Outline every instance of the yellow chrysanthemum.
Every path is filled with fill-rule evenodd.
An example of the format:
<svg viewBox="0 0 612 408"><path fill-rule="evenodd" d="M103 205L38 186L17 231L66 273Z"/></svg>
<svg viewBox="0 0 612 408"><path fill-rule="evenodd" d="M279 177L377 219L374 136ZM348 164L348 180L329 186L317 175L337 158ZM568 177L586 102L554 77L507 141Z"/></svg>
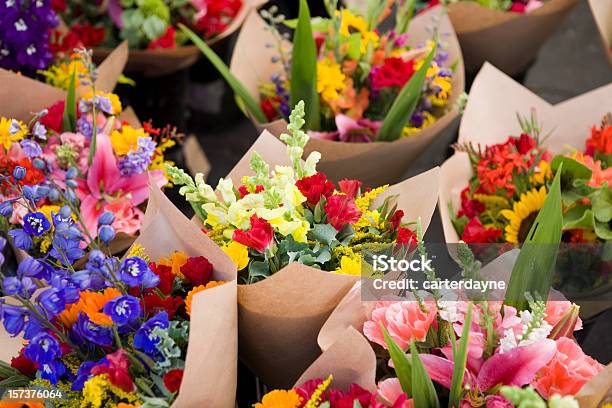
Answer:
<svg viewBox="0 0 612 408"><path fill-rule="evenodd" d="M317 61L317 91L321 96L321 97L326 103L330 104L339 98L345 87L345 75L342 73L341 66L337 63L327 58Z"/></svg>
<svg viewBox="0 0 612 408"><path fill-rule="evenodd" d="M505 229L505 236L507 242L517 245L524 242L531 227L539 211L542 207L547 196L546 188L544 186L539 189L533 189L526 193L521 194L519 201L513 203L512 209L501 210L500 214L506 218L509 222Z"/></svg>
<svg viewBox="0 0 612 408"><path fill-rule="evenodd" d="M184 252L178 251L174 251L169 258L160 258L158 262L159 265L168 266L172 267L172 273L182 279L184 279L184 276L181 271L182 266L186 263L189 258Z"/></svg>
<svg viewBox="0 0 612 408"><path fill-rule="evenodd" d="M543 160L539 162L536 171L531 177L531 182L535 184L542 185L547 181L545 180L552 178L552 171L550 165L547 161Z"/></svg>
<svg viewBox="0 0 612 408"><path fill-rule="evenodd" d="M239 271L243 269L247 266L249 262L249 258L248 249L246 246L234 241L229 242L229 243L222 247L222 249L230 258L235 263L237 268Z"/></svg>
<svg viewBox="0 0 612 408"><path fill-rule="evenodd" d="M126 124L127 125L122 126L121 130L114 130L111 134L111 142L114 152L118 155L125 155L132 151L138 150L138 140L143 137L148 137L149 135L141 128L136 129L131 126Z"/></svg>
<svg viewBox="0 0 612 408"><path fill-rule="evenodd" d="M263 398L261 402L253 405L254 408L297 408L301 406L301 398L296 391L292 390L273 390L266 394Z"/></svg>
<svg viewBox="0 0 612 408"><path fill-rule="evenodd" d="M0 117L0 143L6 150L10 149L12 143L22 140L27 133L27 127L20 121L13 119L8 119L4 117Z"/></svg>
<svg viewBox="0 0 612 408"><path fill-rule="evenodd" d="M343 9L341 12L341 18L340 35L349 37L352 33L359 32L361 35L361 42L360 51L362 54L366 52L369 43L372 43L373 48L377 47L379 43L379 37L377 33L368 29L368 25L366 21L363 17L354 15L349 9Z"/></svg>
<svg viewBox="0 0 612 408"><path fill-rule="evenodd" d="M204 285L200 285L192 289L188 294L185 300L186 313L190 316L191 314L191 307L193 298L196 294L208 289L225 284L225 281L211 281Z"/></svg>
<svg viewBox="0 0 612 408"><path fill-rule="evenodd" d="M69 328L76 323L80 312L84 312L93 323L104 326L109 326L113 324L112 319L101 311L108 302L122 295L116 288L111 288L104 289L104 292L97 292L85 291L81 292L79 300L75 303L68 305L65 311L56 317L65 327Z"/></svg>
<svg viewBox="0 0 612 408"><path fill-rule="evenodd" d="M360 276L362 271L362 265L361 256L356 255L353 257L347 256L343 256L340 261L340 266L333 272L337 274L349 275Z"/></svg>

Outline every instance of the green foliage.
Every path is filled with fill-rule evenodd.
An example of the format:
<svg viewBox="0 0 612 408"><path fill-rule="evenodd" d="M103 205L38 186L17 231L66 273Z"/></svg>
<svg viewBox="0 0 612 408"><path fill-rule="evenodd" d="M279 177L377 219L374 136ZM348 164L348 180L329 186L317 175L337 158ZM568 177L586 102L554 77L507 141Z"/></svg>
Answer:
<svg viewBox="0 0 612 408"><path fill-rule="evenodd" d="M70 81L67 93L67 97L65 103L65 107L63 116L62 129L65 132L76 132L76 120L77 115L76 96L76 70L73 70L70 77Z"/></svg>
<svg viewBox="0 0 612 408"><path fill-rule="evenodd" d="M396 375L401 385L403 391L410 397L413 395L413 384L412 380L413 376L412 371L412 363L406 356L405 352L398 346L390 336L386 328L381 324L381 329L392 361L394 366Z"/></svg>
<svg viewBox="0 0 612 408"><path fill-rule="evenodd" d="M449 399L449 408L455 407L459 407L462 395L463 382L466 370L468 345L472 314L472 305L470 302L463 326L463 329L458 349L456 348L455 341L455 335L452 330L450 335L451 335L453 354L453 358L454 366Z"/></svg>
<svg viewBox="0 0 612 408"><path fill-rule="evenodd" d="M410 345L412 377L412 387L414 406L416 407L439 408L440 404L433 382L425 369L421 360L415 344L413 341Z"/></svg>

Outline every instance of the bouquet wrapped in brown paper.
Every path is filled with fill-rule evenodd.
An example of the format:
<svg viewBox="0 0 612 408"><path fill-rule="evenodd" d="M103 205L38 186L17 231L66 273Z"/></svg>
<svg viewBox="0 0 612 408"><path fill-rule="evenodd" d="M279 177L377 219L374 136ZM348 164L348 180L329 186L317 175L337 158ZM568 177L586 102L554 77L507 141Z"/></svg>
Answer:
<svg viewBox="0 0 612 408"><path fill-rule="evenodd" d="M181 170L171 167L168 171L173 183L182 186L180 190L195 210L196 220L208 235L230 255L240 270L238 296L240 357L267 385L290 386L319 353L316 337L323 323L342 297L357 280L361 270L361 251L369 248L414 242L416 234L407 222L420 220L424 229L428 227L435 205L437 168L392 186L382 186L372 190L361 190L359 180L344 180L339 183L340 190L322 173L316 171L317 152L311 153L305 161L300 160L308 137L301 131L303 106L301 102L291 116L290 135L281 135L287 146L265 130L259 138L226 178L220 180L216 189L204 183L202 175L197 175L194 180Z"/></svg>
<svg viewBox="0 0 612 408"><path fill-rule="evenodd" d="M259 131L265 129L277 137L286 127L291 109L302 99L306 102L306 127L311 137L304 154L319 150L323 156L320 167L332 180L337 181L343 177L358 178L368 187L399 181L410 165L458 114L456 103L464 88L464 76L461 52L448 17L443 8L437 7L413 18L407 3L399 2L394 29L386 29L391 24L386 3L373 1L367 12L362 13L345 8L337 10L333 2L328 3L329 18L310 18L307 2L301 0L299 19L286 21L272 12L252 13L247 19L239 35L229 70L208 46L196 43L227 80ZM289 43L278 27L281 23L295 29L293 40Z"/></svg>
<svg viewBox="0 0 612 408"><path fill-rule="evenodd" d="M548 38L556 31L572 8L577 4L577 0L547 0L541 6L529 11L523 12L503 11L489 8L472 1L462 1L452 2L448 6L448 13L460 43L467 73L476 73L485 62L490 62L508 75L517 75L523 72L535 59L539 50Z"/></svg>
<svg viewBox="0 0 612 408"><path fill-rule="evenodd" d="M601 36L602 42L604 46L606 55L607 55L611 65L612 63L612 3L605 0L589 0L589 4L591 8L593 15Z"/></svg>
<svg viewBox="0 0 612 408"><path fill-rule="evenodd" d="M21 263L15 277L3 277L2 341L4 362L1 377L15 387L55 390L53 396L41 392L27 402L41 402L44 397L48 406L63 406L67 403L82 406L139 406L143 404L161 407L234 407L237 372L237 345L236 268L232 261L192 223L176 209L153 182L142 234L122 259L110 256L105 245L90 242L86 251L89 261L76 272L69 262L75 253L70 242L86 240L87 231L80 235L75 231L64 233L75 225L67 206L54 218L55 229L42 232L54 235L53 250L45 257L27 259ZM19 403L24 395L9 392L3 396L3 403ZM36 291L32 286L34 278L39 285Z"/></svg>

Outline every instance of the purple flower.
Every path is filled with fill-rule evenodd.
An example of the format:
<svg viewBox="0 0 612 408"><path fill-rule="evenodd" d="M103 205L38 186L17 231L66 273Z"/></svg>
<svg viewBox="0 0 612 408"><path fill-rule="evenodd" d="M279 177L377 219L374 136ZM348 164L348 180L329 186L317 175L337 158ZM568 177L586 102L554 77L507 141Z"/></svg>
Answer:
<svg viewBox="0 0 612 408"><path fill-rule="evenodd" d="M143 173L147 170L151 163L151 161L155 152L156 145L150 137L140 137L137 142L138 147L136 151L128 153L118 165L122 175L128 177L137 174Z"/></svg>
<svg viewBox="0 0 612 408"><path fill-rule="evenodd" d="M154 317L145 322L136 332L134 336L134 347L143 351L148 355L154 357L159 353L156 346L160 342L160 338L152 331L157 327L164 329L169 327L168 315L165 311L159 313Z"/></svg>
<svg viewBox="0 0 612 408"><path fill-rule="evenodd" d="M10 335L15 336L19 334L23 329L25 325L25 319L27 315L26 310L20 307L9 305L3 304L1 310L2 318L2 322L5 329Z"/></svg>
<svg viewBox="0 0 612 408"><path fill-rule="evenodd" d="M35 141L30 139L23 139L20 143L21 146L25 155L30 158L38 157L42 155L42 149L39 144Z"/></svg>
<svg viewBox="0 0 612 408"><path fill-rule="evenodd" d="M151 271L147 263L143 259L136 257L129 257L122 262L119 269L119 278L129 286L137 286L143 284L147 287L153 287L158 283L159 277ZM153 276L157 277L157 283L153 284L154 280Z"/></svg>
<svg viewBox="0 0 612 408"><path fill-rule="evenodd" d="M43 270L43 264L39 261L31 257L27 257L22 261L20 263L17 270L17 276L22 277L28 277L41 278Z"/></svg>
<svg viewBox="0 0 612 408"><path fill-rule="evenodd" d="M100 326L95 324L84 314L80 314L75 325L74 324L72 329L75 335L83 341L92 343L96 345L104 347L111 346L113 343L113 334L111 328Z"/></svg>
<svg viewBox="0 0 612 408"><path fill-rule="evenodd" d="M59 314L65 310L66 306L66 301L63 290L55 288L48 288L43 291L37 296L36 300L40 305L47 313L48 317L53 317Z"/></svg>
<svg viewBox="0 0 612 408"><path fill-rule="evenodd" d="M34 336L29 342L24 351L25 356L34 362L40 364L52 361L62 356L62 353L59 341L47 332L43 331Z"/></svg>
<svg viewBox="0 0 612 408"><path fill-rule="evenodd" d="M5 295L11 296L18 295L24 298L29 299L37 288L31 278L27 277L20 278L15 276L10 276L3 279L2 284L2 289Z"/></svg>
<svg viewBox="0 0 612 408"><path fill-rule="evenodd" d="M21 180L25 178L27 171L25 167L17 165L13 170L13 178L16 180Z"/></svg>
<svg viewBox="0 0 612 408"><path fill-rule="evenodd" d="M84 361L79 367L76 376L76 378L73 382L71 388L72 391L81 391L83 388L85 382L89 379L91 375L91 370L99 363L92 361Z"/></svg>
<svg viewBox="0 0 612 408"><path fill-rule="evenodd" d="M39 122L36 122L33 127L32 132L33 135L42 140L46 140L47 130L45 126Z"/></svg>
<svg viewBox="0 0 612 408"><path fill-rule="evenodd" d="M11 217L13 210L13 204L14 200L5 200L0 203L0 215L6 218L7 218Z"/></svg>
<svg viewBox="0 0 612 408"><path fill-rule="evenodd" d="M78 132L85 136L85 137L89 139L92 137L93 133L93 126L89 121L86 116L81 116L77 121L77 128Z"/></svg>
<svg viewBox="0 0 612 408"><path fill-rule="evenodd" d="M25 232L30 235L35 236L41 236L42 234L50 229L51 225L44 214L41 212L33 212L26 214L23 218L23 227Z"/></svg>
<svg viewBox="0 0 612 408"><path fill-rule="evenodd" d="M113 322L120 326L123 326L138 319L141 315L141 308L139 299L130 295L124 295L116 298L110 301L105 305L103 310L104 314L110 316Z"/></svg>
<svg viewBox="0 0 612 408"><path fill-rule="evenodd" d="M41 365L38 371L40 373L40 377L49 381L53 385L58 384L60 377L64 375L66 371L66 367L61 361L57 360L52 361L48 362Z"/></svg>
<svg viewBox="0 0 612 408"><path fill-rule="evenodd" d="M13 239L13 245L17 248L25 251L29 251L33 245L33 241L31 237L22 229L15 229L8 232L8 235Z"/></svg>

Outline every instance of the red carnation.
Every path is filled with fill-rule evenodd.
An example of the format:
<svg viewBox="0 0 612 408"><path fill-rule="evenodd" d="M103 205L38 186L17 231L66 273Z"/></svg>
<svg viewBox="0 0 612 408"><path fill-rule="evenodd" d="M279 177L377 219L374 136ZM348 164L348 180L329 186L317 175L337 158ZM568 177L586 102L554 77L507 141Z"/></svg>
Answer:
<svg viewBox="0 0 612 408"><path fill-rule="evenodd" d="M47 109L48 113L41 118L40 121L44 126L56 132L61 133L62 129L62 124L65 104L64 101L59 101Z"/></svg>
<svg viewBox="0 0 612 408"><path fill-rule="evenodd" d="M264 219L260 218L255 215L251 215L250 222L251 228L247 231L241 230L239 229L234 231L232 238L233 240L253 249L261 253L263 253L272 241L274 233L271 225Z"/></svg>
<svg viewBox="0 0 612 408"><path fill-rule="evenodd" d="M363 182L356 180L342 179L344 180L339 181L338 184L341 192L345 193L347 195L352 198L356 197Z"/></svg>
<svg viewBox="0 0 612 408"><path fill-rule="evenodd" d="M397 233L396 243L400 245L408 245L411 250L415 248L417 243L417 237L415 233L411 229L407 228L399 227Z"/></svg>
<svg viewBox="0 0 612 408"><path fill-rule="evenodd" d="M164 49L176 48L175 35L176 31L173 26L169 26L165 33L160 37L155 40L151 41L148 46L148 49L154 50L159 48Z"/></svg>
<svg viewBox="0 0 612 408"><path fill-rule="evenodd" d="M241 185L238 189L241 198L243 198L250 193L245 185ZM265 190L263 185L257 185L255 191L255 193L259 193Z"/></svg>
<svg viewBox="0 0 612 408"><path fill-rule="evenodd" d="M330 197L324 207L324 209L327 215L327 221L338 231L342 230L346 224L350 224L358 221L361 216L361 212L357 207L353 199L346 195L334 195Z"/></svg>
<svg viewBox="0 0 612 408"><path fill-rule="evenodd" d="M404 216L404 212L401 210L396 210L392 216L389 220L389 222L393 230L397 230L400 227L402 219Z"/></svg>
<svg viewBox="0 0 612 408"><path fill-rule="evenodd" d="M296 182L296 185L301 193L306 197L308 203L312 205L317 205L323 196L327 198L333 194L334 190L334 186L332 182L328 180L325 174L320 172L310 176L304 177Z"/></svg>
<svg viewBox="0 0 612 408"><path fill-rule="evenodd" d="M170 296L162 298L160 295L151 291L147 291L142 297L141 305L147 316L153 316L162 311L166 311L170 320L173 319L177 311L184 303L183 297L175 296Z"/></svg>
<svg viewBox="0 0 612 408"><path fill-rule="evenodd" d="M37 370L35 363L24 355L22 349L17 357L12 358L10 365L21 373L26 376L33 377Z"/></svg>
<svg viewBox="0 0 612 408"><path fill-rule="evenodd" d="M465 227L461 237L462 240L467 243L496 243L501 236L503 232L501 229L493 228L485 228L482 224L478 218L472 218L469 222Z"/></svg>
<svg viewBox="0 0 612 408"><path fill-rule="evenodd" d="M175 277L172 271L172 267L165 265L158 265L154 263L150 263L149 266L154 273L160 277L160 281L156 288L160 290L164 295L169 295L172 291Z"/></svg>
<svg viewBox="0 0 612 408"><path fill-rule="evenodd" d="M457 212L457 217L467 216L465 217L471 218L475 217L482 213L485 209L485 205L479 201L470 199L469 195L471 187L467 186L460 194L461 200L461 209Z"/></svg>
<svg viewBox="0 0 612 408"><path fill-rule="evenodd" d="M124 349L120 349L115 352L106 356L107 363L100 364L92 368L91 373L93 375L107 374L110 382L126 392L132 392L134 389L134 384L128 370L129 370L130 362L128 356Z"/></svg>
<svg viewBox="0 0 612 408"><path fill-rule="evenodd" d="M174 393L178 391L180 387L182 381L183 375L183 369L174 369L167 372L163 377L163 383L166 388L170 393Z"/></svg>
<svg viewBox="0 0 612 408"><path fill-rule="evenodd" d="M373 90L379 90L385 87L402 87L411 78L414 73L414 60L405 61L399 57L389 57L384 60L383 65L376 67L371 70L370 77Z"/></svg>
<svg viewBox="0 0 612 408"><path fill-rule="evenodd" d="M211 280L213 271L213 266L208 260L208 259L202 256L190 257L180 270L187 280L195 286L206 285Z"/></svg>

